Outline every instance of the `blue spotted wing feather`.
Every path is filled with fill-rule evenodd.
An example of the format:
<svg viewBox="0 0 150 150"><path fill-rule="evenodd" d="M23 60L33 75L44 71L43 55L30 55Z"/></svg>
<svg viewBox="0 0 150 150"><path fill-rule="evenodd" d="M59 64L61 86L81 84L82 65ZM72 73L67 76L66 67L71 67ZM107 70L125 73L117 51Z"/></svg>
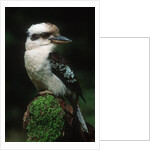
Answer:
<svg viewBox="0 0 150 150"><path fill-rule="evenodd" d="M81 89L79 85L79 83L76 76L74 71L73 70L68 64L65 60L59 53L55 52L51 53L50 53L49 57L51 65L51 69L54 74L64 83L66 87L72 91L76 92L76 94L77 94L85 101L84 97L83 97Z"/></svg>

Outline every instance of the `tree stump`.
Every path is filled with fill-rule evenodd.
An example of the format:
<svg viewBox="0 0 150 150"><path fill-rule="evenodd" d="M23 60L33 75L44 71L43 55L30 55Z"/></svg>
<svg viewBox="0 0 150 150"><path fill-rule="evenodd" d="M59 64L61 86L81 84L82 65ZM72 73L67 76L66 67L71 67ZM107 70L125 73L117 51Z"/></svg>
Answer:
<svg viewBox="0 0 150 150"><path fill-rule="evenodd" d="M49 94L43 94L45 95L38 96L33 99L33 101L31 101L27 107L27 111L24 113L23 122L23 127L25 130L28 138L27 139L28 142L94 142L95 140L95 129L90 124L86 122L88 129L88 133L83 132L81 129L80 124L75 114L74 113L72 106L68 104L62 99Z"/></svg>

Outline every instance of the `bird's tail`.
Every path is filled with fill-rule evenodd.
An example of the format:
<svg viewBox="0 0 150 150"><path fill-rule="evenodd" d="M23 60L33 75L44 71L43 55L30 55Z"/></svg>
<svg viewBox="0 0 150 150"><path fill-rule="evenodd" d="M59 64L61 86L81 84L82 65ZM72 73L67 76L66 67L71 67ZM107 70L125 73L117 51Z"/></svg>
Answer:
<svg viewBox="0 0 150 150"><path fill-rule="evenodd" d="M78 104L77 105L77 116L81 125L81 127L82 131L88 133L88 129L83 117Z"/></svg>

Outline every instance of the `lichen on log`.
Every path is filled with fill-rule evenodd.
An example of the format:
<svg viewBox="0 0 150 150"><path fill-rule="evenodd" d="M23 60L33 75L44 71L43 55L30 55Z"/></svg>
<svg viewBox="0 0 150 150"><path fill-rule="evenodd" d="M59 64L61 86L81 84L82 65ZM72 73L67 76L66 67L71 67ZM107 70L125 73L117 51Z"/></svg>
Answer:
<svg viewBox="0 0 150 150"><path fill-rule="evenodd" d="M59 98L56 97L50 94L45 94L36 97L31 101L27 107L27 110L24 115L23 120L23 128L25 129L27 136L27 141L30 142L94 142L95 140L95 130L93 126L86 122L88 129L89 133L86 133L81 130L81 126L74 111L73 110L72 106L66 103L63 99Z"/></svg>
<svg viewBox="0 0 150 150"><path fill-rule="evenodd" d="M55 98L55 97L51 95L48 95L44 96L39 96L33 101L32 101L28 107L27 114L28 112L28 117L24 118L24 122L26 122L26 129L28 138L27 141L29 142L33 141L44 142L51 141L49 142L56 141L62 136L62 135L64 127L64 117L65 113L60 106L59 102Z"/></svg>

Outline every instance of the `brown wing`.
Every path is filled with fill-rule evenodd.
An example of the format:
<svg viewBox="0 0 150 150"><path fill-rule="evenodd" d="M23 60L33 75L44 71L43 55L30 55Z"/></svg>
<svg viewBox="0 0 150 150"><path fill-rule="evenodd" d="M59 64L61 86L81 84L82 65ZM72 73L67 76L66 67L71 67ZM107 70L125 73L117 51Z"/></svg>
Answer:
<svg viewBox="0 0 150 150"><path fill-rule="evenodd" d="M51 53L50 52L49 57L51 65L51 69L54 74L64 83L66 87L72 91L73 91L80 96L81 96L84 101L85 101L84 97L83 97L81 89L75 73L73 70L66 61L59 53L55 52Z"/></svg>

